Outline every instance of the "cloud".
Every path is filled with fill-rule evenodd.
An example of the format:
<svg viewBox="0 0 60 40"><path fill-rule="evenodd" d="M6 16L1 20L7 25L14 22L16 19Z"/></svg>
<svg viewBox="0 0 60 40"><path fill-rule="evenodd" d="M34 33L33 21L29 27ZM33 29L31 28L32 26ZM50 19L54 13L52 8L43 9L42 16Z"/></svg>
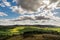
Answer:
<svg viewBox="0 0 60 40"><path fill-rule="evenodd" d="M43 16L51 19L55 19L55 20L58 19L58 17L54 16L54 14L57 14L57 12L55 12L54 10L59 9L58 5L59 5L60 2L60 0L56 0L54 1L54 0L43 0L41 6L37 9L37 11L34 12L28 11L27 7L25 11L24 8L21 6L24 5L21 1L21 0L16 0L18 5L17 12L23 15L23 14L32 14L27 16L30 16L36 14L36 16ZM23 2L27 2L29 4L29 2L26 1L23 1ZM52 12L53 10L54 12ZM21 3L20 2L21 2ZM47 2L47 3L46 2ZM25 5L26 6L26 5ZM32 6L32 5L31 6ZM32 7L33 8L33 7ZM60 19L60 18L59 18Z"/></svg>
<svg viewBox="0 0 60 40"><path fill-rule="evenodd" d="M14 2L16 2L16 0L11 1Z"/></svg>
<svg viewBox="0 0 60 40"><path fill-rule="evenodd" d="M18 20L16 21L20 20L18 21L25 20L49 20L51 19L43 16L36 16L30 15L32 16L28 16L24 15L26 16L21 16L16 19L15 21Z"/></svg>
<svg viewBox="0 0 60 40"><path fill-rule="evenodd" d="M2 7L4 7L6 6L2 4L4 3L0 3L1 8Z"/></svg>
<svg viewBox="0 0 60 40"><path fill-rule="evenodd" d="M2 2L0 4L1 7L7 7L5 6L11 7L11 3L9 2L6 1L8 0L2 0Z"/></svg>
<svg viewBox="0 0 60 40"><path fill-rule="evenodd" d="M3 12L0 12L0 16L9 16Z"/></svg>
<svg viewBox="0 0 60 40"><path fill-rule="evenodd" d="M51 19L43 16L35 16L36 20L49 20Z"/></svg>
<svg viewBox="0 0 60 40"><path fill-rule="evenodd" d="M18 11L18 7L17 6L13 6L9 8L12 9L12 12L17 12Z"/></svg>
<svg viewBox="0 0 60 40"><path fill-rule="evenodd" d="M55 16L55 14L56 14L58 13L53 10L60 9L60 7L58 7L60 2L60 0L54 0L56 1L52 0L45 0L41 3L44 3L36 10L38 11L32 12L27 10L29 9L25 10L26 9L22 8L20 3L18 3L18 6L13 6L11 7L12 11L17 12L20 14L22 14L17 18L10 21L12 21L16 23L17 25L20 24L20 25L27 24L25 25L29 24L33 25L31 24L36 25L34 24L38 25L36 24L43 25L60 25L60 20L59 22L60 18L60 17ZM22 1L20 0L14 0L17 2ZM53 11L54 11L54 12L53 13ZM28 15L25 15L26 14ZM21 15L22 15L22 16L21 17ZM28 21L28 22L27 23L27 21Z"/></svg>
<svg viewBox="0 0 60 40"><path fill-rule="evenodd" d="M25 20L15 21L15 18L14 20L12 19L4 19L6 20L1 19L0 21L0 25L8 26L9 25L51 25L60 26L60 22L59 21L51 20ZM58 22L59 22L59 23L58 24Z"/></svg>
<svg viewBox="0 0 60 40"><path fill-rule="evenodd" d="M7 6L11 6L9 2L5 2L3 3Z"/></svg>
<svg viewBox="0 0 60 40"><path fill-rule="evenodd" d="M40 7L41 8L41 6L45 6L42 8L46 9L50 9L48 10L53 9L57 6L58 6L58 5L60 1L60 0L54 0L56 1L50 0L39 0L35 1L35 0L34 1L30 0L26 1L27 0L16 0L17 3L19 7L20 8L24 10L24 12L27 11L29 11L25 13L35 13L39 8ZM36 11L32 12L32 11L36 9ZM21 12L20 13L22 12L19 10L17 10ZM33 5L30 5L31 4ZM32 6L33 6L33 7L32 8ZM42 9L40 9L40 10L41 10Z"/></svg>
<svg viewBox="0 0 60 40"><path fill-rule="evenodd" d="M7 2L7 0L3 0L1 1L5 4L3 5L10 6L11 6L10 2Z"/></svg>
<svg viewBox="0 0 60 40"><path fill-rule="evenodd" d="M56 9L60 9L60 0L44 0L44 1L41 0L42 2L39 8L37 9L38 10L33 12L32 11L29 11L33 9L28 8L28 9L24 9L25 7L23 8L20 3L21 0L13 0L14 3L16 1L16 2L19 2L18 4L19 4L18 6L16 5L16 6L13 6L9 8L12 9L13 12L16 12L20 14L22 14L18 18L15 19L10 19L8 20L7 18L5 21L2 20L2 21L0 20L0 25L57 25L57 26L60 26L60 17L55 16L55 14L57 14L57 12L55 12L54 10L56 10ZM10 5L11 6L10 3L7 3L7 5ZM4 0L4 2L7 2L6 0ZM44 3L42 4L42 3ZM31 0L30 0L31 1ZM23 3L22 3L23 4ZM35 4L34 4L35 5ZM24 5L23 5L24 6ZM26 5L25 5L26 6ZM34 7L34 6L33 6ZM31 7L32 8L32 7ZM29 9L29 10L28 10ZM54 11L54 12L53 11Z"/></svg>

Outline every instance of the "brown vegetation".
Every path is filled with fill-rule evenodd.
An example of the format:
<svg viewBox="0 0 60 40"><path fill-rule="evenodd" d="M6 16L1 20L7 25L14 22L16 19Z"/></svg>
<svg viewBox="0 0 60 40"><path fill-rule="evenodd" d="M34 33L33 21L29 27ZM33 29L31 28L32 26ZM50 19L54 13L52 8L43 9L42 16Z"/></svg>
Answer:
<svg viewBox="0 0 60 40"><path fill-rule="evenodd" d="M56 35L50 34L36 34L29 36L29 35L26 37L20 35L11 37L12 38L5 39L8 40L60 40L60 35Z"/></svg>

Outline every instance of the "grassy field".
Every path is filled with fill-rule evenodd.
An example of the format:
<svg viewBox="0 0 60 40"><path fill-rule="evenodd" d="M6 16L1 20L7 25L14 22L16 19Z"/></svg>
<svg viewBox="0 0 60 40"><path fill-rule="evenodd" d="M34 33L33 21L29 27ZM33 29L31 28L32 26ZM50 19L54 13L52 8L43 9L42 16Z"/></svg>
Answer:
<svg viewBox="0 0 60 40"><path fill-rule="evenodd" d="M3 34L7 35L20 34L24 33L26 31L32 31L36 30L39 31L37 30L49 31L53 31L60 32L60 28L56 27L56 28L49 27L51 28L46 27L44 28L31 26L15 26L17 27L12 28L14 27L9 28L7 27L0 28L0 35L5 35Z"/></svg>
<svg viewBox="0 0 60 40"><path fill-rule="evenodd" d="M12 27L8 26L10 27L0 27L0 40L6 38L6 37L10 37L16 35L26 35L28 32L29 35L36 34L51 34L56 35L60 35L60 28L58 27L43 27L31 26L18 26Z"/></svg>

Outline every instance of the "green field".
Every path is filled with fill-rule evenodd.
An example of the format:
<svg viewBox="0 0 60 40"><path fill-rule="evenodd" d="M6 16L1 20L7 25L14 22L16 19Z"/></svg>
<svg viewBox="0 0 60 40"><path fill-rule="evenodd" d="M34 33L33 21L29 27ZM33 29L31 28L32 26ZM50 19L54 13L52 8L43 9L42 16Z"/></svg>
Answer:
<svg viewBox="0 0 60 40"><path fill-rule="evenodd" d="M9 36L18 35L22 35L28 32L31 34L49 34L60 35L60 28L58 27L43 27L31 26L21 26L9 27L11 26L5 27L1 26L0 29L0 38L4 38Z"/></svg>
<svg viewBox="0 0 60 40"><path fill-rule="evenodd" d="M37 30L41 31L39 30L48 31L53 31L60 32L60 28L56 27L57 28L50 28L46 27L44 28L31 26L18 26L16 27L12 28L14 27L10 28L6 27L0 28L0 35L10 35L17 34L21 34L25 32L26 31L32 31L36 30L39 31Z"/></svg>

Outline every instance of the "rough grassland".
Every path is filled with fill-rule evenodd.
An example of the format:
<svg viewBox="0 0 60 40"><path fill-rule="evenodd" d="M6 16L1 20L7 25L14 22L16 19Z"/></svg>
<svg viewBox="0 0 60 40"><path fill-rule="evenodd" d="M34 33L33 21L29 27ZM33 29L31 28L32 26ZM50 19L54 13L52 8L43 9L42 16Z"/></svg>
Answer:
<svg viewBox="0 0 60 40"><path fill-rule="evenodd" d="M45 28L33 26L17 26L15 27L0 27L0 40L56 40L60 40L60 28L56 27L52 27L54 28L50 27L49 28L47 27L43 27ZM39 36L38 37L38 35L39 35ZM16 38L17 39L15 39L15 38ZM43 39L41 39L41 38L42 38Z"/></svg>

